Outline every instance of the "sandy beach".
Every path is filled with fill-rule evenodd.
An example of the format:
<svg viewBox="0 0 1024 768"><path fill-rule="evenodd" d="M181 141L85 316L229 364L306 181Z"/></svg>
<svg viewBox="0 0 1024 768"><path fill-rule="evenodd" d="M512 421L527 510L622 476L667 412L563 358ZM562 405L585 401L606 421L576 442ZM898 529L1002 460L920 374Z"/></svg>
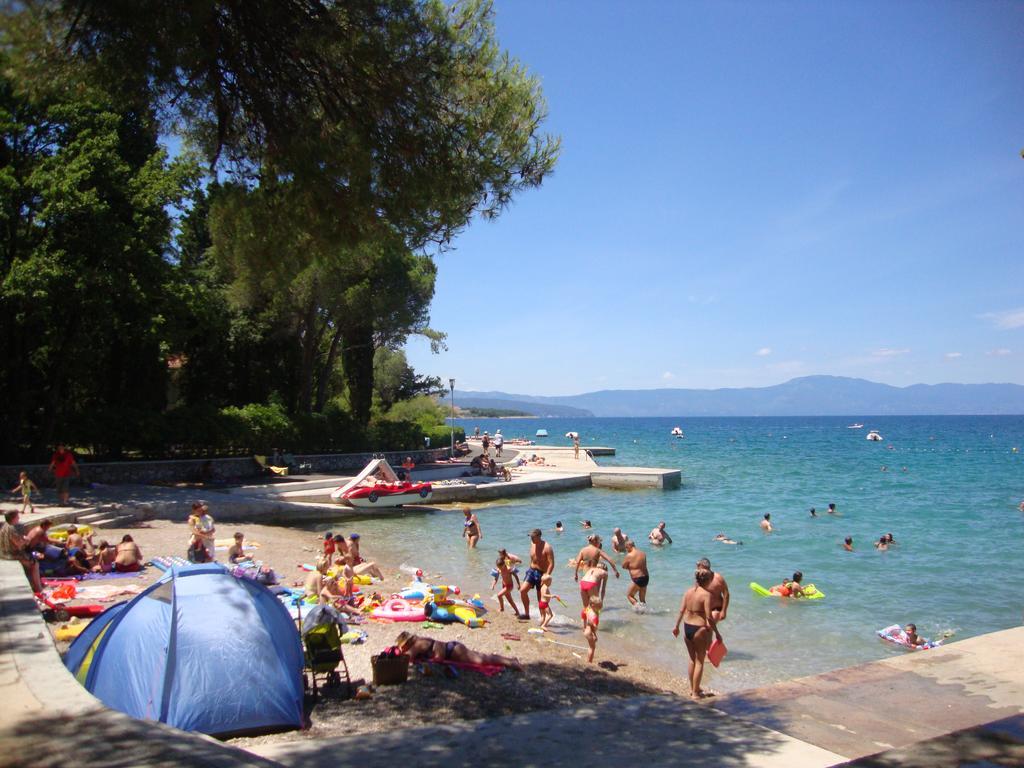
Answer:
<svg viewBox="0 0 1024 768"><path fill-rule="evenodd" d="M511 612L500 613L488 594L481 595L488 607L487 626L473 630L461 624L448 624L436 629L423 629L419 623L384 623L369 619L359 626L369 634L365 643L343 647L353 683L372 680L370 657L391 644L403 629L444 640L458 640L477 651L517 657L526 665L525 673L504 672L494 678L463 670L456 677L419 675L412 669L408 684L376 687L370 700L346 699L344 688L325 691L309 712L311 727L305 731L236 740L265 742L384 731L427 722L445 723L597 702L610 698L660 693L685 695L686 681L674 670L656 669L639 663L627 649L610 642L599 642L595 664L585 663L586 643L578 627L560 627L542 637L526 631L537 624L536 614L530 622L517 620ZM217 539L229 538L235 531L245 532L246 540L260 544L253 554L277 573L283 585L301 585L305 575L298 565L313 562L319 549L319 536L307 531L267 525L226 523L218 526ZM187 539L184 523L155 520L124 529L101 529L94 538L117 542L126 532L131 534L147 559L159 555L184 555ZM363 537L361 549L364 559L377 561L387 579L363 590L388 595L406 586L412 577L398 569L398 564L375 560L373 538ZM111 584L144 587L162 576L160 571L150 565L138 579L85 582L90 585ZM566 604L561 613L573 615L578 597L564 579L559 579ZM427 572L425 581L447 583L442 573ZM218 559L224 561L226 551L218 548ZM679 670L686 673L681 657ZM131 597L115 597L111 603ZM57 643L62 651L68 644Z"/></svg>

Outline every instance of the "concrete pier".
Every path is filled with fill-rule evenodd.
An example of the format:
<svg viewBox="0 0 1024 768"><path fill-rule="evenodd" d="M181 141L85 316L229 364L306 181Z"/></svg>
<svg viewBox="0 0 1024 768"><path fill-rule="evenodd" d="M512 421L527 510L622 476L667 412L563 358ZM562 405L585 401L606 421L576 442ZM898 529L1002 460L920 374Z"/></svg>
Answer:
<svg viewBox="0 0 1024 768"><path fill-rule="evenodd" d="M976 758L990 760L992 765L1024 765L1024 626L967 639L935 649L911 653L717 698L713 706L726 713L781 732L849 758L865 758L863 765L926 765L938 767L960 765L960 745L968 745ZM954 738L949 734L973 728L971 737ZM923 764L910 760L914 754L930 756ZM1010 762L992 761L993 756L1014 756ZM993 722L1002 723L997 727L984 727Z"/></svg>

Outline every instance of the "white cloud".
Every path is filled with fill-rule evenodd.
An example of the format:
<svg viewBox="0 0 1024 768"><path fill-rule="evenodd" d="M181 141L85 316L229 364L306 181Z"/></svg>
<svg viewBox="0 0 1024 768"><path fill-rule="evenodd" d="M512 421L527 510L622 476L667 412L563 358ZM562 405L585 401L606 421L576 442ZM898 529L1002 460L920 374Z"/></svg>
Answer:
<svg viewBox="0 0 1024 768"><path fill-rule="evenodd" d="M989 350L986 354L989 356L1008 356L1012 354L1011 350L1007 348L996 348L998 349Z"/></svg>
<svg viewBox="0 0 1024 768"><path fill-rule="evenodd" d="M876 357L882 357L884 358L901 356L909 353L910 349L903 349L883 348L873 351L872 355Z"/></svg>
<svg viewBox="0 0 1024 768"><path fill-rule="evenodd" d="M961 352L945 352L945 358L950 359L955 359L960 358L963 356Z"/></svg>
<svg viewBox="0 0 1024 768"><path fill-rule="evenodd" d="M997 312L990 312L980 315L981 318L988 320L997 328L1004 330L1011 330L1024 327L1024 308L1018 308L1014 309Z"/></svg>
<svg viewBox="0 0 1024 768"><path fill-rule="evenodd" d="M671 372L667 371L663 373L661 378L666 381L671 380L675 378L675 375Z"/></svg>
<svg viewBox="0 0 1024 768"><path fill-rule="evenodd" d="M754 353L758 356L768 356L772 354L772 349L769 347L763 347L759 349Z"/></svg>
<svg viewBox="0 0 1024 768"><path fill-rule="evenodd" d="M687 298L688 302L699 305L706 306L716 303L718 299L716 294L699 295L695 294L690 294Z"/></svg>

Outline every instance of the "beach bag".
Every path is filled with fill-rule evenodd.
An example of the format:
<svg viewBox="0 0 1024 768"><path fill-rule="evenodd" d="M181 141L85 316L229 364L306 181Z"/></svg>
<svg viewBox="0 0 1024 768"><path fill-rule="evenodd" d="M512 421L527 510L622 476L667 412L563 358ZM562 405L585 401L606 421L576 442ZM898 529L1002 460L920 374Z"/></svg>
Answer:
<svg viewBox="0 0 1024 768"><path fill-rule="evenodd" d="M391 685L405 683L408 679L410 658L407 654L393 655L382 653L371 657L373 685Z"/></svg>

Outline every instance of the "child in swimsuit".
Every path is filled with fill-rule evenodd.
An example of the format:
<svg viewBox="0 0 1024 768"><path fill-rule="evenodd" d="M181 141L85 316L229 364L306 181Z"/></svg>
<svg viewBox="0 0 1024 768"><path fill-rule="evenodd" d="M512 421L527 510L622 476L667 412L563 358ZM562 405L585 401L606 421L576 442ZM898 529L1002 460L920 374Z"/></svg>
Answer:
<svg viewBox="0 0 1024 768"><path fill-rule="evenodd" d="M502 581L502 589L497 595L500 612L504 612L504 603L506 599L518 618L520 612L512 599L513 579L512 562L519 562L519 558L510 555L503 549L498 551L498 557L493 571L494 581L492 585L492 591L497 583L499 576Z"/></svg>
<svg viewBox="0 0 1024 768"><path fill-rule="evenodd" d="M13 493L21 492L23 501L21 512L23 515L27 508L30 512L34 512L34 506L31 500L31 494L39 490L32 480L28 478L26 470L19 473L19 479L18 484L10 491Z"/></svg>
<svg viewBox="0 0 1024 768"><path fill-rule="evenodd" d="M553 618L553 612L550 607L550 602L554 597L551 590L552 578L551 574L546 574L542 577L541 584L541 590L538 605L541 617L540 628L545 630Z"/></svg>
<svg viewBox="0 0 1024 768"><path fill-rule="evenodd" d="M593 662L596 649L598 628L600 619L599 615L603 602L598 594L591 595L588 607L581 611L581 618L583 622L583 632L589 646L590 650L588 658L588 662Z"/></svg>

